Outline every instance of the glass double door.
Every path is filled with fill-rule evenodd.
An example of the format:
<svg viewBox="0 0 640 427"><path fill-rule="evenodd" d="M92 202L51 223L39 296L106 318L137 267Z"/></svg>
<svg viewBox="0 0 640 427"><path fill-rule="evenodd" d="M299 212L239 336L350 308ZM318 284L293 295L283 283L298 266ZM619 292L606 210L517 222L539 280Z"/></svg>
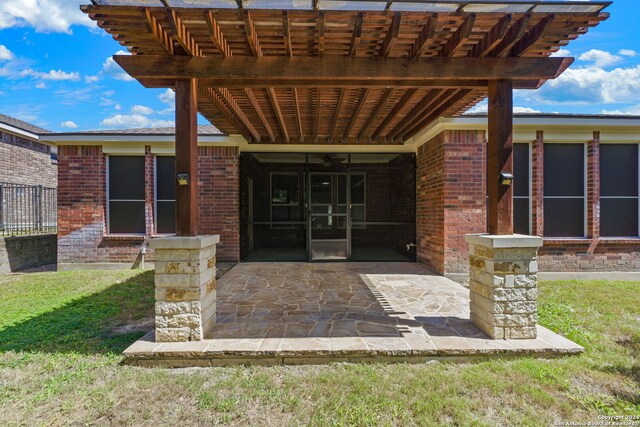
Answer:
<svg viewBox="0 0 640 427"><path fill-rule="evenodd" d="M309 172L307 183L307 189L308 255L309 260L316 261L349 260L351 253L351 229L352 225L351 216L352 205L351 200L351 174L347 173L325 172Z"/></svg>

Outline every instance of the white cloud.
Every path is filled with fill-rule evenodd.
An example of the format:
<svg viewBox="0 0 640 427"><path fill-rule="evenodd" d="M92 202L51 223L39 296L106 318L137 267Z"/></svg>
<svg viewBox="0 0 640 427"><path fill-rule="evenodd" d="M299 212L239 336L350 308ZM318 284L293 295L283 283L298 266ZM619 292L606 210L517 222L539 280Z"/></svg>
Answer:
<svg viewBox="0 0 640 427"><path fill-rule="evenodd" d="M613 65L619 62L622 58L618 56L612 54L608 52L596 49L592 49L584 53L577 58L582 61L591 62L597 67L605 67Z"/></svg>
<svg viewBox="0 0 640 427"><path fill-rule="evenodd" d="M619 52L619 54L624 56L631 57L635 57L637 54L637 52L633 50L627 49L621 49Z"/></svg>
<svg viewBox="0 0 640 427"><path fill-rule="evenodd" d="M159 111L159 114L164 115L172 114L175 110L175 93L172 89L168 89L162 93L158 96L159 100L167 105L167 108L163 109L164 110Z"/></svg>
<svg viewBox="0 0 640 427"><path fill-rule="evenodd" d="M89 75L84 77L85 81L85 82L90 84L93 83L97 82L100 79L98 75Z"/></svg>
<svg viewBox="0 0 640 427"><path fill-rule="evenodd" d="M551 54L550 56L553 57L571 57L572 55L571 51L562 48L557 51Z"/></svg>
<svg viewBox="0 0 640 427"><path fill-rule="evenodd" d="M144 115L138 114L117 114L110 117L106 118L101 122L101 126L107 128L133 128L156 127L167 127L174 126L174 122L170 120L156 120Z"/></svg>
<svg viewBox="0 0 640 427"><path fill-rule="evenodd" d="M28 68L18 73L22 77L32 77L36 79L58 81L67 80L76 81L80 80L80 76L78 72L67 72L60 70L51 70L48 72L44 72L36 71L30 68Z"/></svg>
<svg viewBox="0 0 640 427"><path fill-rule="evenodd" d="M541 113L541 111L528 107L524 107L514 106L513 108L513 112L515 113L526 114L530 114Z"/></svg>
<svg viewBox="0 0 640 427"><path fill-rule="evenodd" d="M3 0L0 4L0 30L15 27L33 27L36 31L47 33L56 32L71 33L71 25L81 25L89 27L95 26L87 16L79 10L79 5L84 2L73 0Z"/></svg>
<svg viewBox="0 0 640 427"><path fill-rule="evenodd" d="M115 79L125 81L130 81L135 80L130 76L115 62L111 56L107 58L103 64L103 67L100 73L106 75L110 76ZM125 51L119 50L121 51L116 52L116 55L130 55L130 53Z"/></svg>
<svg viewBox="0 0 640 427"><path fill-rule="evenodd" d="M152 115L155 111L149 107L141 105L135 105L131 108L131 112L132 114L141 115L146 115L144 116Z"/></svg>
<svg viewBox="0 0 640 427"><path fill-rule="evenodd" d="M44 89L46 88L46 84L44 82L41 82L37 83L35 87L38 89Z"/></svg>
<svg viewBox="0 0 640 427"><path fill-rule="evenodd" d="M611 110L607 110L605 109L600 111L600 114L619 115L636 115L640 116L640 104L632 106L623 109Z"/></svg>
<svg viewBox="0 0 640 427"><path fill-rule="evenodd" d="M11 60L14 58L14 54L4 45L0 45L0 61L6 61Z"/></svg>
<svg viewBox="0 0 640 427"><path fill-rule="evenodd" d="M603 103L607 104L618 103L636 103L640 96L640 65L629 68L616 68L608 71L596 66L591 66L573 69L569 68L557 79L548 81L542 88L524 97L531 100L549 104L570 104Z"/></svg>
<svg viewBox="0 0 640 427"><path fill-rule="evenodd" d="M66 128L75 129L79 126L74 122L69 120L69 121L62 122L60 125L62 128Z"/></svg>

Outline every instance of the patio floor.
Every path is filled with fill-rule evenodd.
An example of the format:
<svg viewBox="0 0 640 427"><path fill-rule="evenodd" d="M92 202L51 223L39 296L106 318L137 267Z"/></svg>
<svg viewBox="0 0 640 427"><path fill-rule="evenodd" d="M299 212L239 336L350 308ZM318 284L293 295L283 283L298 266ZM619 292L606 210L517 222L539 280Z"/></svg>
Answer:
<svg viewBox="0 0 640 427"><path fill-rule="evenodd" d="M458 358L518 355L522 354L548 356L578 353L584 348L538 325L538 338L534 340L492 340L470 323L468 290L455 282L431 272L418 263L240 263L217 281L217 323L205 341L180 343L155 343L151 332L124 351L125 362L142 365L185 366L212 366L255 363L265 364L379 360L417 362L443 357Z"/></svg>

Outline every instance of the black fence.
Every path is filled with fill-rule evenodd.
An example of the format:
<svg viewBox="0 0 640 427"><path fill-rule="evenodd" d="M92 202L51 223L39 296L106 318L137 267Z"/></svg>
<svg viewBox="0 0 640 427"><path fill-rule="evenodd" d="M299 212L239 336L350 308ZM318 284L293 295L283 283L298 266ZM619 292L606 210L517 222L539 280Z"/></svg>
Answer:
<svg viewBox="0 0 640 427"><path fill-rule="evenodd" d="M8 236L57 233L57 192L56 188L5 183L0 182L0 236Z"/></svg>

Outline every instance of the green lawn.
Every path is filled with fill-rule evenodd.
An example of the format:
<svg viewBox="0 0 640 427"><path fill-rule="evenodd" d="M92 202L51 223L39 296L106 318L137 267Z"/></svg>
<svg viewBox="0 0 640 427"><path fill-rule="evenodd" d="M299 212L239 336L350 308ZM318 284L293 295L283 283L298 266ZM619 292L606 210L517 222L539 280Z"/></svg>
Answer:
<svg viewBox="0 0 640 427"><path fill-rule="evenodd" d="M588 351L577 357L547 360L525 358L460 364L436 363L417 365L360 365L338 364L320 366L216 368L169 370L121 366L119 353L148 329L153 310L153 277L151 272L71 272L0 276L0 425L210 425L214 424L289 425L552 425L556 420L598 422L598 415L640 416L640 283L608 282L541 282L540 323L583 345Z"/></svg>

